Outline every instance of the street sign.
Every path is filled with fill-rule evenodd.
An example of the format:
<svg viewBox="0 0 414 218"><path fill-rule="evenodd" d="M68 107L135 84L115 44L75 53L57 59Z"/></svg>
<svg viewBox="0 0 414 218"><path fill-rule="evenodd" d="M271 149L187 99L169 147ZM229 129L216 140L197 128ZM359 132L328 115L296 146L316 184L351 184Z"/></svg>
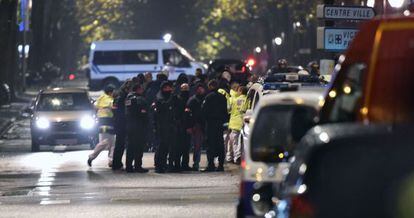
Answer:
<svg viewBox="0 0 414 218"><path fill-rule="evenodd" d="M375 14L375 10L371 7L357 6L344 6L322 5L318 5L317 8L317 17L323 19L332 19L334 20L338 19L345 20L368 20L374 18Z"/></svg>
<svg viewBox="0 0 414 218"><path fill-rule="evenodd" d="M317 45L318 49L324 49L330 51L342 51L346 50L358 31L357 29L343 28L318 27L317 34Z"/></svg>

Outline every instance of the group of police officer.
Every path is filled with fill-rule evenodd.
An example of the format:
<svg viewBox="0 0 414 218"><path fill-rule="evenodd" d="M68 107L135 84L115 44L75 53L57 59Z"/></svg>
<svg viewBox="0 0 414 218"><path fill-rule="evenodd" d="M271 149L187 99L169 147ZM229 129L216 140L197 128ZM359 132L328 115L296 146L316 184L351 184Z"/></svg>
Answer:
<svg viewBox="0 0 414 218"><path fill-rule="evenodd" d="M198 69L195 77L191 82L185 74L180 75L174 84L161 75L157 75L156 81L135 78L127 81L117 91L110 87L106 87L102 99L106 99L113 95L112 115L113 125L114 145L111 145L111 140L107 140L109 136L107 131L105 137L101 137L104 133L100 126L100 140L93 153L89 156L88 165L92 167L92 162L104 148L109 150L109 165L114 171L123 169L122 157L126 148L126 157L125 168L126 172L145 173L149 170L142 167L143 154L148 145L154 146L155 153L154 160L156 173L188 171L192 170L199 171L202 146L207 146L208 167L202 170L206 172L219 171L224 171L225 147L223 136L225 129L224 124L229 121L228 100L219 90L222 81L215 79L209 81L201 73L201 69ZM189 165L189 154L193 145L193 167ZM159 85L155 97L151 98L152 88ZM97 105L98 111L110 105L100 107ZM215 166L215 158L218 158L218 166ZM106 121L104 125L109 125Z"/></svg>

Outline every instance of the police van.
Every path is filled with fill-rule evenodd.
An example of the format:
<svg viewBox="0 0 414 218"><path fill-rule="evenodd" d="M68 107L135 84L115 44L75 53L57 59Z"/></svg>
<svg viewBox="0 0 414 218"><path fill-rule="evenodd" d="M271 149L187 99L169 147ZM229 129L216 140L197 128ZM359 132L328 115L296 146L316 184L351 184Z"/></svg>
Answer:
<svg viewBox="0 0 414 218"><path fill-rule="evenodd" d="M153 74L153 79L158 72L168 72L169 80L176 80L180 73L185 73L188 75L194 75L197 68L205 69L202 63L196 62L194 58L182 47L173 41L155 40L108 40L104 41L94 41L91 45L89 60L90 71L89 74L89 87L92 89L100 89L110 84L118 87L120 83L141 73L149 72Z"/></svg>

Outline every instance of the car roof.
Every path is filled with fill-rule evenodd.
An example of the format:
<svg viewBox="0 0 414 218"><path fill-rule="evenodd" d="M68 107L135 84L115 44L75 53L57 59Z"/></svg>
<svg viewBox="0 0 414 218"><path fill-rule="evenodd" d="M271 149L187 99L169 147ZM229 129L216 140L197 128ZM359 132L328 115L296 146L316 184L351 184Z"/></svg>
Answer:
<svg viewBox="0 0 414 218"><path fill-rule="evenodd" d="M50 94L67 93L87 93L87 90L82 88L52 88L50 89L43 90L39 93L44 94Z"/></svg>
<svg viewBox="0 0 414 218"><path fill-rule="evenodd" d="M134 40L110 40L96 41L91 44L95 47L94 48L93 50L99 51L100 50L123 50L144 49L170 49L176 48L178 47L173 41L165 42L164 40L156 39L138 39Z"/></svg>
<svg viewBox="0 0 414 218"><path fill-rule="evenodd" d="M320 90L316 89L314 90L305 90L307 91L302 90L289 92L279 92L279 91L274 93L265 95L259 102L259 106L262 107L281 104L289 104L306 105L311 106L317 109L319 109L322 104L324 98L323 97L323 90Z"/></svg>

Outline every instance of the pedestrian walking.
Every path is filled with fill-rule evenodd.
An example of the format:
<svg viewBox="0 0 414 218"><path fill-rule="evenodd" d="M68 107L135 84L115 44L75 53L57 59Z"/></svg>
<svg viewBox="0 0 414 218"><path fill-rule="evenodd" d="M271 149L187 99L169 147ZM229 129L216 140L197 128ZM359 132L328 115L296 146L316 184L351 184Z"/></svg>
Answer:
<svg viewBox="0 0 414 218"><path fill-rule="evenodd" d="M206 91L203 83L198 83L195 87L195 95L192 96L187 103L186 113L188 113L190 122L187 131L191 136L191 143L194 148L193 153L193 170L198 172L200 162L202 145L204 144L205 124L202 112L202 105L205 97Z"/></svg>
<svg viewBox="0 0 414 218"><path fill-rule="evenodd" d="M99 125L99 143L95 147L94 151L90 154L87 162L90 167L92 166L92 161L104 150L108 150L108 166L112 167L113 160L114 144L115 137L114 133L113 116L112 105L113 107L113 99L114 87L109 85L109 86L105 87L104 92L97 100L95 105L97 109L97 114Z"/></svg>
<svg viewBox="0 0 414 218"><path fill-rule="evenodd" d="M218 92L218 83L215 79L209 82L209 87L210 93L206 97L202 106L202 114L204 115L206 124L207 147L207 151L208 167L203 171L207 172L216 171L224 171L224 144L223 133L224 129L223 126L226 121L228 115L227 108L227 103L226 99L223 95ZM219 164L217 168L215 166L214 160L217 156Z"/></svg>
<svg viewBox="0 0 414 218"><path fill-rule="evenodd" d="M143 95L144 91L142 84L135 84L132 89L132 92L128 94L125 102L126 114L127 141L126 169L126 172L130 173L134 172L143 173L147 173L149 170L142 167L142 161L145 145L146 147L146 142L148 126L148 105Z"/></svg>
<svg viewBox="0 0 414 218"><path fill-rule="evenodd" d="M116 137L115 142L115 147L114 151L112 169L114 170L118 170L123 168L122 158L124 154L125 150L126 138L126 128L125 101L130 90L131 89L132 81L128 80L121 86L118 95L114 100L113 108L114 110L114 124Z"/></svg>
<svg viewBox="0 0 414 218"><path fill-rule="evenodd" d="M172 98L173 86L169 81L164 81L161 85L161 89L157 95L157 99L153 105L154 111L154 115L156 134L159 140L159 144L156 150L155 157L155 171L158 173L165 173L167 166L167 158L169 151L174 147L176 132L175 134L174 106ZM171 168L171 158L169 164Z"/></svg>
<svg viewBox="0 0 414 218"><path fill-rule="evenodd" d="M240 164L241 162L242 149L241 145L239 141L240 132L243 126L243 116L246 111L248 107L247 93L248 91L247 87L242 86L238 88L238 97L232 98L230 108L230 118L229 125L230 135L227 147L226 161L231 162L236 164Z"/></svg>

